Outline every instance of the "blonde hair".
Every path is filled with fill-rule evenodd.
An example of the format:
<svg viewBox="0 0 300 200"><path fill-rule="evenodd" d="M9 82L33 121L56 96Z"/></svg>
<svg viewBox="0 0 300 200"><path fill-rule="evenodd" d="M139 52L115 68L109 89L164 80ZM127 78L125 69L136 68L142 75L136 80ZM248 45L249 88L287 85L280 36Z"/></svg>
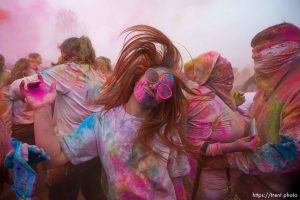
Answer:
<svg viewBox="0 0 300 200"><path fill-rule="evenodd" d="M28 58L37 59L38 57L42 57L41 56L39 53L33 52L32 54L31 52L28 56Z"/></svg>
<svg viewBox="0 0 300 200"><path fill-rule="evenodd" d="M94 65L95 63L95 52L91 42L89 38L85 36L83 36L79 38L75 37L72 37L65 40L59 47L60 49L65 55L63 59L63 62L69 61L74 62L80 64L87 64Z"/></svg>
<svg viewBox="0 0 300 200"><path fill-rule="evenodd" d="M97 70L101 70L103 72L107 75L110 75L112 71L111 62L112 61L108 58L103 56L100 56L96 58L96 62Z"/></svg>

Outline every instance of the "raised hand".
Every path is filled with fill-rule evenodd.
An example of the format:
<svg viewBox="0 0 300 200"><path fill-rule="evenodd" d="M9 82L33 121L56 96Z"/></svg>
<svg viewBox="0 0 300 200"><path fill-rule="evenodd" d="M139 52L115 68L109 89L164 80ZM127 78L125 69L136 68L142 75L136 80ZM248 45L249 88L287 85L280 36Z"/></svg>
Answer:
<svg viewBox="0 0 300 200"><path fill-rule="evenodd" d="M56 88L55 83L52 83L50 89L48 90L44 81L41 75L39 73L38 76L38 80L40 81L35 82L31 82L27 84L27 90L25 87L25 83L23 80L20 85L20 90L24 96L25 96L28 103L32 108L33 109L37 109L43 107L47 105L52 105L54 102L57 94L56 92Z"/></svg>

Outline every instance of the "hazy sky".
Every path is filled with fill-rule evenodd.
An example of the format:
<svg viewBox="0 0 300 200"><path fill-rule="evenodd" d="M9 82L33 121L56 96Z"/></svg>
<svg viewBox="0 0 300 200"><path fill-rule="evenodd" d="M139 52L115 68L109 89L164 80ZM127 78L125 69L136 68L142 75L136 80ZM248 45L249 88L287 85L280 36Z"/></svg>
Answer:
<svg viewBox="0 0 300 200"><path fill-rule="evenodd" d="M166 34L179 48L185 61L189 59L189 55L182 45L186 48L193 57L208 50L218 51L232 62L234 67L243 67L252 64L250 42L254 35L266 27L286 21L300 26L300 0L146 0L129 0L123 1L109 0L0 0L0 51L11 63L33 51L40 52L46 61L55 61L59 55L58 44L68 37L86 35L91 38L98 56L103 55L111 58L115 63L123 42L123 37L118 34L127 27L138 24L146 24L156 27Z"/></svg>

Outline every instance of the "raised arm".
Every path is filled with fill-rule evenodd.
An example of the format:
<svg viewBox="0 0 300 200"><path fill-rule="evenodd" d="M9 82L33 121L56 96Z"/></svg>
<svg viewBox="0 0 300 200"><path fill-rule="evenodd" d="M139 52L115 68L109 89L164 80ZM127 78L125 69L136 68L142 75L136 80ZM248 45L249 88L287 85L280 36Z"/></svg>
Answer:
<svg viewBox="0 0 300 200"><path fill-rule="evenodd" d="M65 94L69 91L72 86L68 84L68 80L70 77L70 72L71 74L74 70L67 68L67 65L63 64L42 71L40 74L42 77L47 88L50 88L52 83L56 82L56 89L59 93L64 94ZM20 86L21 82L25 81L25 85L30 82L37 81L38 81L38 75L34 75L26 77L16 80L10 85L9 91L9 95L11 100L19 100L24 98L24 96L20 90Z"/></svg>
<svg viewBox="0 0 300 200"><path fill-rule="evenodd" d="M42 146L52 159L49 161L50 167L54 167L62 165L69 161L75 164L89 160L97 156L99 152L97 144L97 135L100 136L101 125L100 120L95 113L93 114L83 121L78 127L78 128L71 133L67 133L62 138L58 138L55 133L52 121L51 107L55 100L56 94L55 84L51 84L50 90L47 89L41 75L39 75L39 82L29 83L34 85L29 85L30 90L24 89L24 81L20 86L22 92L34 110L34 115L35 137L37 145Z"/></svg>
<svg viewBox="0 0 300 200"><path fill-rule="evenodd" d="M20 90L26 97L27 101L32 107L34 111L34 124L35 136L36 144L41 147L44 148L50 157L50 161L48 161L50 167L55 167L60 166L68 162L68 159L62 151L58 138L55 133L53 124L52 119L52 104L54 103L56 96L56 91L55 84L52 84L49 91L46 87L41 75L39 75L39 82L37 86L34 86L32 90L28 90L24 88L25 83L23 81L20 85Z"/></svg>
<svg viewBox="0 0 300 200"><path fill-rule="evenodd" d="M24 78L15 80L9 87L9 97L12 101L24 99L24 95L22 93L20 89L20 86L21 82L24 82L24 84L28 84L27 83L38 79L36 74L31 76L25 77Z"/></svg>

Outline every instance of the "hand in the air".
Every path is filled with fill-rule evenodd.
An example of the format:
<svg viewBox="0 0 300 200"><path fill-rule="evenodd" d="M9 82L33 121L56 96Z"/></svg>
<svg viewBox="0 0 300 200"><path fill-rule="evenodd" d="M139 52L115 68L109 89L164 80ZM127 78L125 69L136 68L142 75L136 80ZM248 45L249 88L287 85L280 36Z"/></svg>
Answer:
<svg viewBox="0 0 300 200"><path fill-rule="evenodd" d="M41 75L39 73L38 76L38 82L31 82L27 84L27 90L25 87L25 83L23 80L20 85L20 90L27 100L27 102L34 110L43 107L47 105L52 105L54 102L57 94L56 91L56 87L55 83L52 83L50 89L48 90L44 81Z"/></svg>

